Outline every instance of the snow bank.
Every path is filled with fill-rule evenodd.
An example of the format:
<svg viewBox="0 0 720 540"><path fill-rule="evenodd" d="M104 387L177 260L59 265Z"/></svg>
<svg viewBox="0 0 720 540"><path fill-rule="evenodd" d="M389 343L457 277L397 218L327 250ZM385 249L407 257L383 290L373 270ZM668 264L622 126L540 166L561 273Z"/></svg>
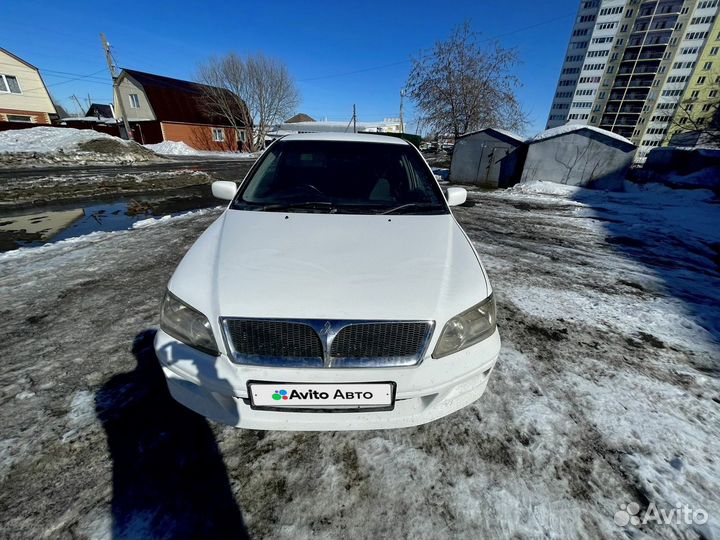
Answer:
<svg viewBox="0 0 720 540"><path fill-rule="evenodd" d="M210 156L228 158L250 158L257 157L260 153L246 153L232 152L210 151L202 151L194 149L185 143L180 141L165 141L155 144L148 144L144 146L158 154L165 155L205 156Z"/></svg>
<svg viewBox="0 0 720 540"><path fill-rule="evenodd" d="M527 182L517 184L511 188L512 192L565 196L570 196L582 190L585 191L591 191L577 186L561 184L553 182L546 182L539 180L534 180Z"/></svg>
<svg viewBox="0 0 720 540"><path fill-rule="evenodd" d="M98 139L112 140L129 146L130 141L125 141L117 137L91 130L84 130L69 128L43 127L18 130L11 130L0 132L0 153L10 154L25 153L47 153L76 151L79 144Z"/></svg>
<svg viewBox="0 0 720 540"><path fill-rule="evenodd" d="M614 199L618 201L624 198L628 200L642 196L642 202L656 204L660 207L682 206L686 203L691 204L698 201L708 201L716 197L712 190L704 189L678 189L657 183L639 184L628 181L623 182L622 192L591 189L583 187L536 180L517 184L507 190L513 193L531 195L546 195L566 198L584 202L599 202Z"/></svg>
<svg viewBox="0 0 720 540"><path fill-rule="evenodd" d="M132 141L127 141L123 139L89 129L85 130L42 126L33 128L0 132L0 166L15 168L55 165L75 165L94 164L111 165L153 161L161 159L153 152Z"/></svg>
<svg viewBox="0 0 720 540"><path fill-rule="evenodd" d="M218 207L213 207L190 211L181 214L173 215L167 215L157 218L149 218L132 223L132 229L138 229L169 222L169 221L184 218L196 217L214 212L220 212L224 207L222 206L216 206Z"/></svg>

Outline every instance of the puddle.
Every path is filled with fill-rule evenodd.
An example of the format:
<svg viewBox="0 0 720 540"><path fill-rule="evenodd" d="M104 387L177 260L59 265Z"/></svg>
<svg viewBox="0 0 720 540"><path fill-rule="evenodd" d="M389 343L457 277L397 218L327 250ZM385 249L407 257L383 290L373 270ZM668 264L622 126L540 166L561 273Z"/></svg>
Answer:
<svg viewBox="0 0 720 540"><path fill-rule="evenodd" d="M211 195L210 186L202 185L177 190L170 193L142 195L130 197L116 197L105 200L95 200L82 203L75 202L65 205L49 205L44 207L20 210L14 213L4 213L0 219L0 252L13 250L22 247L38 246L99 231L113 231L130 229L135 222L149 218L183 213L188 211L217 206L221 203Z"/></svg>

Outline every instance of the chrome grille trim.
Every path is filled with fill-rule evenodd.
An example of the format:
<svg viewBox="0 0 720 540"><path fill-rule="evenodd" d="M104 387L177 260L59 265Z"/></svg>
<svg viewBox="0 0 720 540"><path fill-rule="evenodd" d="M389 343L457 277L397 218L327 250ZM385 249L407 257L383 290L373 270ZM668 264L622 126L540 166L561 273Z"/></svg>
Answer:
<svg viewBox="0 0 720 540"><path fill-rule="evenodd" d="M220 319L225 346L231 359L238 364L272 367L319 367L334 368L414 366L422 362L433 334L435 322L426 320L405 321L391 320L351 320L247 318L228 317ZM306 330L311 330L321 347L321 355L317 355L318 349L309 345L311 339ZM281 342L265 344L257 343L258 339Z"/></svg>

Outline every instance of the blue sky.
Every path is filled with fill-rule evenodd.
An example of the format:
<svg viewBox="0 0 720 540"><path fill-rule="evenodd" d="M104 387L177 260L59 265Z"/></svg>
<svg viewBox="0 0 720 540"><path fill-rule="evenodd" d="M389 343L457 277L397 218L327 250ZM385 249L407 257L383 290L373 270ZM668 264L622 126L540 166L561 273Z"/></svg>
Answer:
<svg viewBox="0 0 720 540"><path fill-rule="evenodd" d="M578 0L518 0L513 3L484 0L445 2L418 0L411 2L380 1L338 2L281 1L249 3L178 0L171 2L138 2L127 0L118 4L76 1L53 2L28 0L3 2L4 31L1 46L39 67L51 92L69 111L74 109L69 97L74 94L83 101L89 93L96 102L111 102L112 90L98 33L106 32L120 66L191 80L198 63L207 57L233 51L243 54L259 52L285 60L303 95L300 110L318 119L349 120L355 102L361 122L398 116L399 94L410 70L409 58L447 36L452 28L468 19L483 38L497 37L506 47L516 47L523 63L516 71L524 86L517 90L523 107L532 119L527 134L542 130L548 113L577 6ZM406 105L406 117L412 119L415 115L411 102Z"/></svg>

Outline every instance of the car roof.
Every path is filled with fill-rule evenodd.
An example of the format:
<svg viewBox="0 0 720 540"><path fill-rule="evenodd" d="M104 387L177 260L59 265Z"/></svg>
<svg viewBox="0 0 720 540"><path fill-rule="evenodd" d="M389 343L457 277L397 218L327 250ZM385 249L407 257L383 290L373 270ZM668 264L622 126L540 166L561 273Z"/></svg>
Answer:
<svg viewBox="0 0 720 540"><path fill-rule="evenodd" d="M397 137L362 133L341 133L323 132L321 133L306 133L287 135L280 140L287 141L337 141L356 142L379 143L405 145L410 143Z"/></svg>

